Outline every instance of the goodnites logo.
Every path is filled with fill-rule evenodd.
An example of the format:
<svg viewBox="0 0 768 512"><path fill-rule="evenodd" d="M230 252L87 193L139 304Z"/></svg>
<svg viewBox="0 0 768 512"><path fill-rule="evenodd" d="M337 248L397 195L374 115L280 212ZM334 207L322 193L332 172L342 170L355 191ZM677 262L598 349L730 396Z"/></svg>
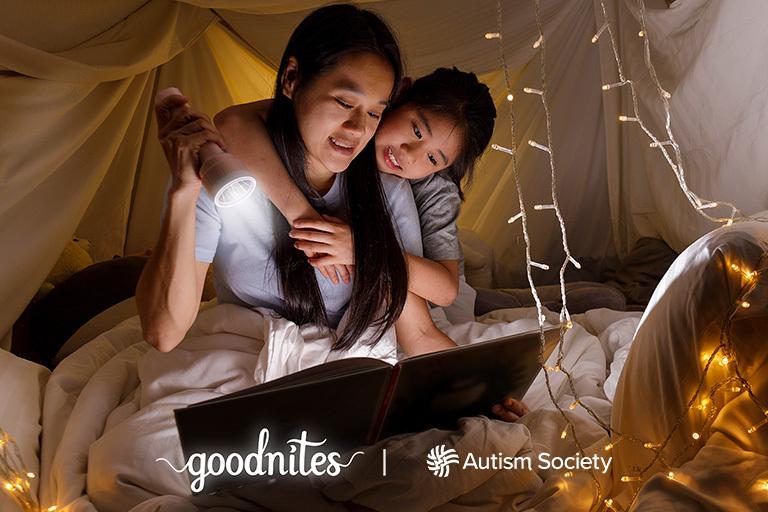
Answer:
<svg viewBox="0 0 768 512"><path fill-rule="evenodd" d="M431 449L427 456L427 467L435 475L441 477L447 477L449 474L451 465L459 463L459 456L455 449L446 447L445 445L438 445Z"/></svg>

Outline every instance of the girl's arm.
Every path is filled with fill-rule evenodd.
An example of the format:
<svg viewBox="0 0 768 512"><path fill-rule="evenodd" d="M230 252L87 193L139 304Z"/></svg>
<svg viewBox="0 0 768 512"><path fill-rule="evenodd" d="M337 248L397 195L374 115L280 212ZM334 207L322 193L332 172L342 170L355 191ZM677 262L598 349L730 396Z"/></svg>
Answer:
<svg viewBox="0 0 768 512"><path fill-rule="evenodd" d="M230 152L246 165L256 179L262 191L292 226L299 219L323 220L322 216L315 210L290 176L275 148L266 127L266 119L272 100L264 100L255 102L228 107L214 116L214 123L226 141ZM335 269L323 266L317 267L322 275L338 284L337 272L345 282L349 282L349 268L339 266Z"/></svg>
<svg viewBox="0 0 768 512"><path fill-rule="evenodd" d="M229 151L245 164L254 176L263 192L291 224L299 218L308 218L321 219L320 214L314 209L288 173L274 146L264 123L272 100L263 100L250 103L230 106L214 116L214 123L228 144Z"/></svg>
<svg viewBox="0 0 768 512"><path fill-rule="evenodd" d="M428 311L428 307L424 299L409 291L403 311L395 325L397 341L408 356L412 356L455 347L456 345L452 340L435 326Z"/></svg>
<svg viewBox="0 0 768 512"><path fill-rule="evenodd" d="M459 282L459 260L446 260L436 261L406 253L405 254L409 278L408 289L420 297L440 306L449 307L455 300L458 294Z"/></svg>

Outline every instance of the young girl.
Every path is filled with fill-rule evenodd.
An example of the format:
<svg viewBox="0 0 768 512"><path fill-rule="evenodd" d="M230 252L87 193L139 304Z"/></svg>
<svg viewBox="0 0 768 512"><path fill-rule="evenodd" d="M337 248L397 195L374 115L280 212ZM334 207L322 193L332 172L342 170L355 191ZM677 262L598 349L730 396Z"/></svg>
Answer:
<svg viewBox="0 0 768 512"><path fill-rule="evenodd" d="M408 297L403 313L396 325L398 340L408 355L454 346L453 342L433 325L425 300L443 306L451 306L455 301L460 287L473 293L460 274L462 255L457 234L456 221L462 196L461 182L464 177L470 178L474 164L487 146L493 130L495 108L488 89L474 74L441 68L415 82L403 92L396 108L386 114L375 136L376 164L380 171L410 180L419 214L424 257L413 253L405 253L408 269ZM286 173L280 160L267 142L268 135L259 119L263 120L269 102L256 102L230 107L216 116L216 123L233 152L253 171L265 193L293 226L290 235L296 239L295 246L308 254L310 263L334 283L348 283L354 262L349 229L343 222L316 212ZM473 296L460 312L455 306L449 313L454 321L469 321L473 319ZM336 99L340 111L352 111L359 108L353 97L341 93ZM334 141L344 146L346 141Z"/></svg>
<svg viewBox="0 0 768 512"><path fill-rule="evenodd" d="M206 270L213 261L219 301L270 308L299 324L310 322L334 328L348 308L348 322L340 328L334 347L341 350L355 343L370 326L376 327L375 341L396 322L407 297L407 277L402 251L421 252L418 217L409 187L397 178L381 176L375 169L371 139L386 105L391 101L402 70L399 50L390 30L377 15L350 5L332 5L313 12L295 29L282 58L276 84L276 98L268 114L269 149L277 148L281 161L302 193L330 215L348 219L358 274L352 285L337 286L318 280L302 253L293 248L285 220L272 215L272 208L266 198L257 193L243 208L217 209L198 178L197 150L208 141L226 145L208 119L188 107L186 98L177 95L167 100L181 107L158 132L173 176L158 244L142 274L137 289L137 303L146 340L161 351L170 351L180 342L196 317ZM355 110L339 109L335 98L342 94L355 98ZM403 248L398 243L387 211L397 223Z"/></svg>

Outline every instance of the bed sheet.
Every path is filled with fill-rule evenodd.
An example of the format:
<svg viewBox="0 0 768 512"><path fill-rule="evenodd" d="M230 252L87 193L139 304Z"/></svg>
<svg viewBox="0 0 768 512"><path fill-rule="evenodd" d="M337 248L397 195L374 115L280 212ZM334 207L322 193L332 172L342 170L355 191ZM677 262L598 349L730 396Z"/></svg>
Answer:
<svg viewBox="0 0 768 512"><path fill-rule="evenodd" d="M381 442L388 448L394 470L386 479L371 477L364 464L335 481L313 481L303 494L279 489L255 490L256 496L226 495L213 503L190 498L189 480L154 459L163 455L179 467L184 466L172 416L172 409L279 377L332 358L364 355L394 361L397 354L393 332L372 349L362 342L345 354L330 353L330 340L311 326L300 327L262 311L253 311L231 305L221 305L202 312L185 341L171 353L160 353L142 341L138 318L131 318L81 348L58 365L47 387L44 420L41 491L42 505L56 504L69 511L213 510L220 507L253 509L255 503L274 509L288 497L314 503L313 509L339 510L355 504L381 509L420 510L439 507L495 510L502 503L516 503L521 509L546 506L556 508L581 497L547 491L543 497L539 494L548 478L557 480L558 476L545 472L478 472L457 472L453 479L440 480L425 470L424 456L438 441L481 454L500 449L509 455L544 451L575 454L573 441L559 439L565 423L551 403L540 373L525 399L536 411L516 425L481 417L467 419L456 433L434 430ZM566 334L567 362L578 375L579 392L607 421L611 405L603 391L610 362L599 336L612 332L628 346L640 316L603 311L589 312ZM466 344L537 327L534 308L497 311L477 322L445 327L449 335ZM600 445L606 434L587 414L568 410L585 445ZM564 378L553 377L551 389L561 406L566 407L574 400ZM417 476L420 480L418 497L405 492Z"/></svg>

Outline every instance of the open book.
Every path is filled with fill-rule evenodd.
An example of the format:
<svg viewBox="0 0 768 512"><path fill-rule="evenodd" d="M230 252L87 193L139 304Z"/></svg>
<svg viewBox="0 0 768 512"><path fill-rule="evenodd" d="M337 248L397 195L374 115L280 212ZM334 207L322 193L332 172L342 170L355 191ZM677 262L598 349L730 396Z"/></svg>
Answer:
<svg viewBox="0 0 768 512"><path fill-rule="evenodd" d="M349 358L318 365L275 380L224 396L192 405L175 411L182 448L187 461L193 453L244 453L254 450L261 429L268 429L270 444L286 448L286 440L299 438L303 430L311 441L327 440L324 448L342 451L370 444L390 436L434 428L455 429L460 417L479 415L494 417L490 409L506 397L522 398L540 369L539 354L542 345L539 331L533 331L404 359L394 365L372 358ZM557 328L544 331L544 360L559 340ZM206 492L222 487L206 485Z"/></svg>

